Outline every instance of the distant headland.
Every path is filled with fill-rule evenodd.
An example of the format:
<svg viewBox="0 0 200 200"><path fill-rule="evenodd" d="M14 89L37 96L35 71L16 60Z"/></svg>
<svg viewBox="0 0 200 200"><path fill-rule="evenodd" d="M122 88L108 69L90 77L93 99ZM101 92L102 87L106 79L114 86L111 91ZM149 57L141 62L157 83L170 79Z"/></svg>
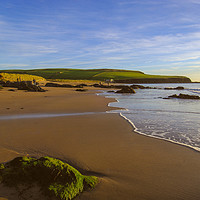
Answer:
<svg viewBox="0 0 200 200"><path fill-rule="evenodd" d="M40 76L48 80L61 80L61 81L65 79L76 80L90 80L105 81L109 81L119 83L189 83L193 82L188 77L182 76L170 76L156 75L152 75L146 74L140 71L125 70L113 69L89 69L85 70L81 69L73 69L57 68L53 68L51 69L43 69L21 70L0 70L0 72L11 73L24 74Z"/></svg>

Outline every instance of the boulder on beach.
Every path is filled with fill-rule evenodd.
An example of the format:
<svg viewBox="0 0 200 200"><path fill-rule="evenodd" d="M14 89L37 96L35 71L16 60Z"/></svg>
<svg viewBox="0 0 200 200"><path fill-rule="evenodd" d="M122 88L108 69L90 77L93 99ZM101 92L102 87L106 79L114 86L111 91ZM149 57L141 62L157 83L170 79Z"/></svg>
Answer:
<svg viewBox="0 0 200 200"><path fill-rule="evenodd" d="M115 93L136 93L134 89L128 86L124 86L121 90L116 91Z"/></svg>
<svg viewBox="0 0 200 200"><path fill-rule="evenodd" d="M91 189L95 187L98 182L98 178L94 176L87 176L83 175L77 170L68 164L61 161L61 160L49 157L42 157L38 159L30 157L18 157L7 163L0 164L0 180L3 185L9 187L15 188L19 194L20 199L27 199L23 197L26 196L26 192L31 191L31 187L38 186L42 194L48 197L53 198L65 200L69 200L73 199L87 189Z"/></svg>
<svg viewBox="0 0 200 200"><path fill-rule="evenodd" d="M178 95L176 94L172 95L167 97L169 98L173 98L186 99L200 99L200 97L195 95L181 94Z"/></svg>

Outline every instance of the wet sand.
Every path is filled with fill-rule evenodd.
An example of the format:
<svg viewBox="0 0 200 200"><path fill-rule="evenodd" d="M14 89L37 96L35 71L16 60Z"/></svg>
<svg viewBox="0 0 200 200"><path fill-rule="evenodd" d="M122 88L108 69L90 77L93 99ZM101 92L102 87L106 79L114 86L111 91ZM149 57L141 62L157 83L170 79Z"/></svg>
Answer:
<svg viewBox="0 0 200 200"><path fill-rule="evenodd" d="M35 156L41 156L48 155L62 159L68 162L86 174L96 175L100 177L100 183L93 191L85 192L76 198L82 200L122 200L176 200L200 200L200 154L191 149L168 142L140 135L133 132L132 127L128 122L117 114L105 113L97 113L90 115L72 116L49 118L8 120L0 121L0 161L5 162L19 155L29 154ZM72 89L56 88L49 88L49 91L45 93L27 93L20 91L14 92L0 91L0 107L1 115L9 114L32 113L51 113L102 112L111 109L106 106L112 99L105 99L104 97L95 95L93 89L86 93L76 92ZM4 189L0 188L0 197L5 197L12 200L10 196L2 193ZM4 109L9 106L11 109ZM13 98L9 97L13 94ZM23 105L24 109L20 109Z"/></svg>

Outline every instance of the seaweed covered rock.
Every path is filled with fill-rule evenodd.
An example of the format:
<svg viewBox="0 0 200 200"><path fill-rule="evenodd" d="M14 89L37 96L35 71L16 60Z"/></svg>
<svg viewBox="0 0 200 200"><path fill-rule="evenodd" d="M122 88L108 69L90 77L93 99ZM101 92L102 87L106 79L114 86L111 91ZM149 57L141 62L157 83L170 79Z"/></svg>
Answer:
<svg viewBox="0 0 200 200"><path fill-rule="evenodd" d="M89 188L94 188L98 181L97 177L91 176L87 176L83 175L73 167L57 159L49 157L42 157L38 159L30 157L18 157L13 160L5 164L0 164L0 180L5 186L12 187L17 187L21 185L25 185L28 189L31 185L35 184L39 186L43 194L49 197L56 197L62 200L71 200L85 190ZM22 190L18 192L23 192Z"/></svg>
<svg viewBox="0 0 200 200"><path fill-rule="evenodd" d="M128 86L124 86L121 90L116 91L115 93L137 93L133 90L135 89L132 89L132 88Z"/></svg>

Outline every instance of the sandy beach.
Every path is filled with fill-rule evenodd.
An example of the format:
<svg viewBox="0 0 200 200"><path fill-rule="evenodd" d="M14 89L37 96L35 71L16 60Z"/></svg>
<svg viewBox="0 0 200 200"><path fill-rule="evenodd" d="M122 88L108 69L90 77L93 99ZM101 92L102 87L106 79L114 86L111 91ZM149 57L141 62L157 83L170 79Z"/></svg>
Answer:
<svg viewBox="0 0 200 200"><path fill-rule="evenodd" d="M107 110L115 109L107 106L109 102L116 100L112 99L107 99L102 96L97 96L94 88L88 88L88 92L76 92L75 89L59 88L47 88L48 92L40 93L18 91L12 92L5 88L0 93L0 116L9 115L40 113L72 113L95 112L92 114L47 118L4 120L0 120L0 162L5 162L10 160L19 155L29 155L38 157L47 155L62 159L78 169L85 174L97 175L100 179L100 182L94 190L82 193L77 199L84 200L174 200L200 200L200 153L189 148L161 140L139 135L133 131L132 125L118 114L106 113ZM0 189L0 199L16 200L19 199L16 194L12 194L8 190L1 186Z"/></svg>

